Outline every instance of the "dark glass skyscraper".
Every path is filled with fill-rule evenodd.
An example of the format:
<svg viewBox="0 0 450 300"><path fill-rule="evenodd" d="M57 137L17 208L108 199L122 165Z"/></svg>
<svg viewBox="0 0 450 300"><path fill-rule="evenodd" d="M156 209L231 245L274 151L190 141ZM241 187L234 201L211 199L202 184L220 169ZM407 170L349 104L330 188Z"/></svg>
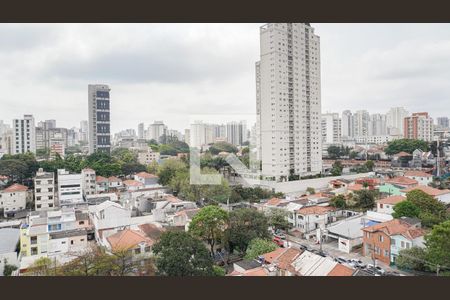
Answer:
<svg viewBox="0 0 450 300"><path fill-rule="evenodd" d="M89 153L91 154L98 151L110 153L111 147L110 115L110 89L108 85L101 84L99 85L88 85L89 123Z"/></svg>

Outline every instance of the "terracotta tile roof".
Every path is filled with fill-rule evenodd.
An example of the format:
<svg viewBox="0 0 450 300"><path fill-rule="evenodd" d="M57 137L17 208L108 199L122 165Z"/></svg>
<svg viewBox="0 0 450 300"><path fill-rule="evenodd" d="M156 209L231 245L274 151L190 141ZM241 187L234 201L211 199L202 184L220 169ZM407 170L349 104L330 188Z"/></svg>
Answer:
<svg viewBox="0 0 450 300"><path fill-rule="evenodd" d="M179 211L174 215L176 216L185 215L188 219L192 219L200 210L199 208L194 208L196 209L187 209Z"/></svg>
<svg viewBox="0 0 450 300"><path fill-rule="evenodd" d="M354 270L350 268L338 263L327 275L328 276L352 276L352 275L354 272Z"/></svg>
<svg viewBox="0 0 450 300"><path fill-rule="evenodd" d="M284 248L277 248L277 249L273 251L262 255L264 258L265 262L269 263L269 264L273 263L275 259L276 259L284 253L288 249Z"/></svg>
<svg viewBox="0 0 450 300"><path fill-rule="evenodd" d="M376 201L377 203L384 204L390 204L394 205L407 199L403 196L390 196Z"/></svg>
<svg viewBox="0 0 450 300"><path fill-rule="evenodd" d="M122 180L114 176L112 176L107 179L109 182L122 182Z"/></svg>
<svg viewBox="0 0 450 300"><path fill-rule="evenodd" d="M135 187L139 186L143 186L143 183L140 182L135 180L126 180L122 182L124 183L123 184L127 186L135 186Z"/></svg>
<svg viewBox="0 0 450 300"><path fill-rule="evenodd" d="M401 176L397 177L396 177L386 180L386 183L394 184L398 185L407 186L411 186L418 185L418 181L415 180L407 177Z"/></svg>
<svg viewBox="0 0 450 300"><path fill-rule="evenodd" d="M29 190L27 189L29 188L25 186L20 184L15 183L2 191L3 192L9 193L16 192L21 192Z"/></svg>
<svg viewBox="0 0 450 300"><path fill-rule="evenodd" d="M411 171L406 171L404 175L405 176L426 177L432 177L432 175L424 172L422 171L418 171L415 170Z"/></svg>
<svg viewBox="0 0 450 300"><path fill-rule="evenodd" d="M96 176L96 182L108 182L108 179L102 176Z"/></svg>
<svg viewBox="0 0 450 300"><path fill-rule="evenodd" d="M153 245L154 241L147 237L142 233L138 231L129 229L125 229L114 234L106 238L110 244L113 251L124 250L130 249L143 242L149 245Z"/></svg>
<svg viewBox="0 0 450 300"><path fill-rule="evenodd" d="M308 207L303 207L296 212L303 215L309 215L314 214L321 215L326 214L331 211L332 211L336 210L332 207L318 206L306 206Z"/></svg>
<svg viewBox="0 0 450 300"><path fill-rule="evenodd" d="M96 171L90 168L85 168L83 169L81 170L83 171L90 172L94 172Z"/></svg>
<svg viewBox="0 0 450 300"><path fill-rule="evenodd" d="M178 203L183 201L178 198L178 197L171 195L167 195L166 197L165 195L165 200L170 202L173 203Z"/></svg>
<svg viewBox="0 0 450 300"><path fill-rule="evenodd" d="M6 176L0 175L0 180L6 180L9 178Z"/></svg>
<svg viewBox="0 0 450 300"><path fill-rule="evenodd" d="M143 178L157 178L157 176L156 175L145 172L139 172L141 173L137 173L136 176Z"/></svg>
<svg viewBox="0 0 450 300"><path fill-rule="evenodd" d="M352 184L348 185L347 189L353 191L359 191L364 189L364 186L362 184L354 183L356 184Z"/></svg>
<svg viewBox="0 0 450 300"><path fill-rule="evenodd" d="M424 235L425 231L419 228L415 228L405 221L400 219L394 219L389 221L370 226L362 229L363 231L372 232L382 231L389 236L398 235L402 235L409 239L413 239Z"/></svg>
<svg viewBox="0 0 450 300"><path fill-rule="evenodd" d="M154 241L159 240L160 236L166 231L165 228L159 227L154 224L143 224L138 226L139 228L146 236Z"/></svg>
<svg viewBox="0 0 450 300"><path fill-rule="evenodd" d="M396 157L400 157L411 156L413 155L406 152L402 151L398 153L392 156Z"/></svg>
<svg viewBox="0 0 450 300"><path fill-rule="evenodd" d="M433 196L433 197L450 193L450 190L447 189L441 190L428 186L423 185L419 185L419 186L409 188L402 191L406 193L415 190L420 190L424 192L429 195Z"/></svg>
<svg viewBox="0 0 450 300"><path fill-rule="evenodd" d="M277 198L273 198L269 200L263 205L272 206L276 206L282 202L282 199Z"/></svg>
<svg viewBox="0 0 450 300"><path fill-rule="evenodd" d="M227 275L228 276L268 276L269 274L268 270L262 267L258 267L253 269L247 270L242 273L234 270L233 272Z"/></svg>

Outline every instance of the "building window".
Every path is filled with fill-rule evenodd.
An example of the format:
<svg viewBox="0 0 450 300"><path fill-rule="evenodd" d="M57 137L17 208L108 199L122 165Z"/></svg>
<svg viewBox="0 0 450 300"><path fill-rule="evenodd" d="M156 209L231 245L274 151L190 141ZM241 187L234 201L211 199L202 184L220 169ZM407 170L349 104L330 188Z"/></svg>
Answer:
<svg viewBox="0 0 450 300"><path fill-rule="evenodd" d="M31 255L37 255L38 254L38 250L37 247L32 247L31 250Z"/></svg>
<svg viewBox="0 0 450 300"><path fill-rule="evenodd" d="M388 250L384 250L384 256L387 257L389 256L389 254Z"/></svg>
<svg viewBox="0 0 450 300"><path fill-rule="evenodd" d="M141 253L141 249L139 248L134 250L135 254L140 254Z"/></svg>
<svg viewBox="0 0 450 300"><path fill-rule="evenodd" d="M384 238L383 240L383 236L380 235L379 237L379 241L382 242L383 242Z"/></svg>
<svg viewBox="0 0 450 300"><path fill-rule="evenodd" d="M31 245L36 245L37 243L37 236L32 236L31 235L30 240Z"/></svg>

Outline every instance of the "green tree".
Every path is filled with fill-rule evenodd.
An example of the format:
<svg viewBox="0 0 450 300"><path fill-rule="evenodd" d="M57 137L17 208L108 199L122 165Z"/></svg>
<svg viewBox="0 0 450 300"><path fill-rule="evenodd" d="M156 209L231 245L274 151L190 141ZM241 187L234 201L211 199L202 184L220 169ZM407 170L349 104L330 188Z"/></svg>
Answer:
<svg viewBox="0 0 450 300"><path fill-rule="evenodd" d="M157 275L166 276L210 276L215 274L212 259L203 243L186 232L179 232L167 231L161 235L160 239L153 247L153 251L156 256Z"/></svg>
<svg viewBox="0 0 450 300"><path fill-rule="evenodd" d="M223 268L219 266L215 265L213 267L213 272L214 276L225 276L226 274L226 270Z"/></svg>
<svg viewBox="0 0 450 300"><path fill-rule="evenodd" d="M277 249L278 248L276 244L272 241L264 239L258 238L254 238L256 239L251 240L247 249L246 252L245 258L248 259L255 259L259 256L266 253L271 252Z"/></svg>
<svg viewBox="0 0 450 300"><path fill-rule="evenodd" d="M388 145L385 149L385 153L388 155L393 155L403 151L409 153L413 153L414 150L419 149L423 151L429 151L429 146L428 142L416 139L399 139L389 142L388 141Z"/></svg>
<svg viewBox="0 0 450 300"><path fill-rule="evenodd" d="M419 217L420 211L419 207L416 206L413 202L409 201L403 201L396 204L393 209L394 211L392 215L394 218L409 217Z"/></svg>
<svg viewBox="0 0 450 300"><path fill-rule="evenodd" d="M210 205L202 208L193 218L189 226L189 231L192 235L200 238L208 243L210 247L210 251L213 256L214 253L214 246L218 243L222 241L225 229L227 224L228 218L228 213L224 210L217 206Z"/></svg>
<svg viewBox="0 0 450 300"><path fill-rule="evenodd" d="M357 206L364 209L371 209L375 206L376 192L373 190L367 190L363 189L365 190L356 191L356 198Z"/></svg>
<svg viewBox="0 0 450 300"><path fill-rule="evenodd" d="M330 173L331 171L332 176L338 176L342 175L342 173L343 167L341 162L340 161L336 161L333 163Z"/></svg>
<svg viewBox="0 0 450 300"><path fill-rule="evenodd" d="M399 251L399 254L395 261L396 266L401 269L412 270L422 271L426 271L427 267L425 263L427 254L425 248L413 247L409 249L404 249Z"/></svg>
<svg viewBox="0 0 450 300"><path fill-rule="evenodd" d="M312 187L307 187L306 192L311 195L311 194L315 194L315 189Z"/></svg>
<svg viewBox="0 0 450 300"><path fill-rule="evenodd" d="M157 174L159 167L159 165L157 161L155 160L153 161L147 166L147 170L146 171L151 174Z"/></svg>
<svg viewBox="0 0 450 300"><path fill-rule="evenodd" d="M18 159L1 159L0 162L0 174L3 175L9 176L14 182L17 181L21 181L27 178L28 170L26 163Z"/></svg>
<svg viewBox="0 0 450 300"><path fill-rule="evenodd" d="M369 161L366 161L364 165L368 171L371 171L369 172L373 171L374 167L375 167L375 163L371 160L367 160Z"/></svg>
<svg viewBox="0 0 450 300"><path fill-rule="evenodd" d="M220 152L237 153L238 151L238 149L233 145L229 143L225 142L217 142L210 146L209 151L214 155L216 155L220 153Z"/></svg>
<svg viewBox="0 0 450 300"><path fill-rule="evenodd" d="M186 164L182 162L177 160L167 159L161 165L158 171L159 182L160 184L165 186L169 184L171 180L175 177L178 172L187 172L187 168Z"/></svg>
<svg viewBox="0 0 450 300"><path fill-rule="evenodd" d="M426 227L430 227L441 222L445 220L447 216L446 205L433 197L420 190L412 190L406 194L407 201L409 201L419 208L420 211L419 216L422 222L422 225Z"/></svg>
<svg viewBox="0 0 450 300"><path fill-rule="evenodd" d="M18 269L19 268L15 265L12 265L8 263L7 259L4 259L4 260L3 264L4 262L3 276L11 276L12 273Z"/></svg>
<svg viewBox="0 0 450 300"><path fill-rule="evenodd" d="M229 215L229 221L228 228L226 232L226 240L231 253L235 249L239 250L239 251L244 254L251 240L257 238L261 238L266 239L270 238L268 230L268 218L263 213L251 208L244 208L231 211Z"/></svg>
<svg viewBox="0 0 450 300"><path fill-rule="evenodd" d="M340 194L340 195L335 196L331 198L330 203L331 206L341 209L345 209L347 207L347 203L344 195Z"/></svg>
<svg viewBox="0 0 450 300"><path fill-rule="evenodd" d="M288 214L286 211L278 209L273 209L269 212L268 217L268 225L275 229L276 230L282 230L286 231L292 227L288 220L287 221Z"/></svg>
<svg viewBox="0 0 450 300"><path fill-rule="evenodd" d="M331 159L336 159L341 157L341 148L337 146L332 145L327 148L328 156Z"/></svg>
<svg viewBox="0 0 450 300"><path fill-rule="evenodd" d="M439 266L444 267L450 268L450 220L448 220L440 224L434 226L430 234L425 237L425 243L427 247L427 260L436 265L441 265Z"/></svg>

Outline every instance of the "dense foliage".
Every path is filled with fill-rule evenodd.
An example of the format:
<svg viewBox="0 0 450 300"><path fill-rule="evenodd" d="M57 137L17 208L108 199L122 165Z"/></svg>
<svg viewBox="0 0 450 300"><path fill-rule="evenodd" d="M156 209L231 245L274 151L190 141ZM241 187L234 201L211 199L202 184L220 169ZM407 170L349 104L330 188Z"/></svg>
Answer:
<svg viewBox="0 0 450 300"><path fill-rule="evenodd" d="M275 250L278 248L276 244L272 241L266 239L256 238L252 240L251 240L247 249L246 252L245 258L248 259L255 259L257 258L261 255Z"/></svg>
<svg viewBox="0 0 450 300"><path fill-rule="evenodd" d="M388 155L393 155L403 151L412 154L414 150L419 149L423 151L429 151L429 146L428 142L422 140L414 139L400 139L389 142L388 145L385 149L385 153Z"/></svg>
<svg viewBox="0 0 450 300"><path fill-rule="evenodd" d="M238 151L238 149L233 145L229 143L225 142L219 142L212 144L209 148L209 152L214 155L216 155L220 153L220 152L237 153Z"/></svg>

